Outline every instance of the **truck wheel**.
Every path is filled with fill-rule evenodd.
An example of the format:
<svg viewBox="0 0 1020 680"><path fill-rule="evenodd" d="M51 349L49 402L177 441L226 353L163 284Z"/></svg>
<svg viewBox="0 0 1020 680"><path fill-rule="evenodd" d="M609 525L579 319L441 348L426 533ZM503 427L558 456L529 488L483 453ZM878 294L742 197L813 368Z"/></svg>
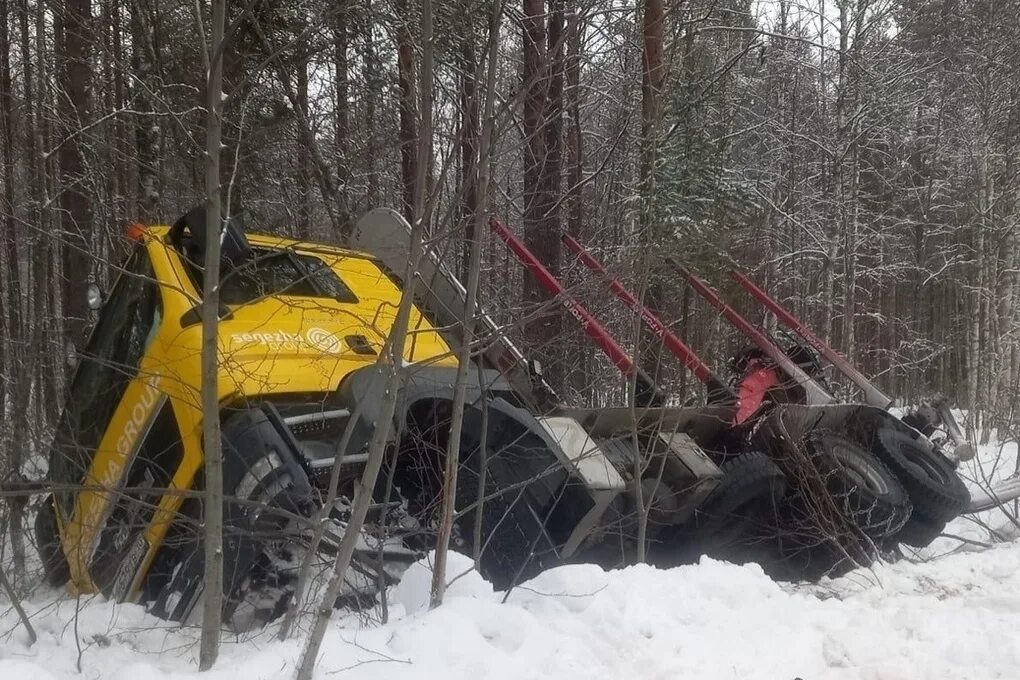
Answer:
<svg viewBox="0 0 1020 680"><path fill-rule="evenodd" d="M481 529L482 547L478 567L481 574L498 590L504 590L529 579L544 570L556 565L556 553L543 524L545 519L543 508L535 507L526 486L501 484L500 468L512 466L512 461L534 456L534 452L521 445L510 445L487 453L484 495L481 505ZM462 463L458 474L457 493L457 507L462 510L474 506L479 500L479 476L482 458L477 447ZM473 538L479 510L473 507L456 520L456 526L465 546L473 546Z"/></svg>
<svg viewBox="0 0 1020 680"><path fill-rule="evenodd" d="M54 499L52 495L46 497L40 506L35 518L34 527L38 550L42 564L46 583L54 587L64 585L70 579L69 566L61 544L54 506Z"/></svg>
<svg viewBox="0 0 1020 680"><path fill-rule="evenodd" d="M308 517L313 508L307 491L307 479L302 476L296 479L291 475L302 475L301 471L277 469L259 480L259 490L246 497L241 495L245 490L239 485L234 491L234 496L247 500L265 502L260 509L226 501L224 511L224 620L237 633L261 627L284 613L295 590L301 561L306 552L306 539L301 527L278 510Z"/></svg>
<svg viewBox="0 0 1020 680"><path fill-rule="evenodd" d="M970 500L969 491L956 473L952 462L937 452L929 449L911 435L890 427L880 427L875 434L872 444L873 451L897 476L909 495L916 513L930 524L936 524L950 520L965 510Z"/></svg>
<svg viewBox="0 0 1020 680"><path fill-rule="evenodd" d="M695 518L702 551L708 554L714 554L738 542L752 531L755 525L767 524L775 515L775 511L786 492L786 478L769 456L762 451L749 451L729 460L720 466L723 476L720 483L697 512Z"/></svg>
<svg viewBox="0 0 1020 680"><path fill-rule="evenodd" d="M912 506L904 487L893 473L874 455L861 446L842 435L828 430L809 434L807 443L819 472L824 476L827 489L843 510L863 532L873 538L884 538L898 531L910 517Z"/></svg>

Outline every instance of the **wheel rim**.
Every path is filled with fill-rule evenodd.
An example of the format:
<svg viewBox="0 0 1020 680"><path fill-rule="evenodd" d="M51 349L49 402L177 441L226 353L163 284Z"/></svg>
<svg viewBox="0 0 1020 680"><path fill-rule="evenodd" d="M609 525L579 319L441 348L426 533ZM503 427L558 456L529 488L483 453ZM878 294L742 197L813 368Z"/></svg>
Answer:
<svg viewBox="0 0 1020 680"><path fill-rule="evenodd" d="M942 485L948 485L951 480L947 477L946 472L931 456L919 448L912 446L901 447L901 452L908 461L923 472L928 478Z"/></svg>
<svg viewBox="0 0 1020 680"><path fill-rule="evenodd" d="M843 442L839 442L829 448L829 452L842 468L844 473L853 483L862 488L866 489L879 496L887 495L891 490L887 480L878 467L862 456L860 452L847 446Z"/></svg>

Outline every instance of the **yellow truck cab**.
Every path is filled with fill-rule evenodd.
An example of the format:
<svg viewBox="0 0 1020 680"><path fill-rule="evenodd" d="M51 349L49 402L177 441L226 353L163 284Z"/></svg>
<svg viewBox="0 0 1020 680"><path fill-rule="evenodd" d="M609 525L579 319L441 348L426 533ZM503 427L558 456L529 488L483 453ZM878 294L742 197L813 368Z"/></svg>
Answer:
<svg viewBox="0 0 1020 680"><path fill-rule="evenodd" d="M80 356L51 455L49 478L58 490L38 525L52 581L67 580L77 592L99 591L114 599L147 601L161 615L183 619L201 586L182 582L200 573L197 490L202 487L200 324L203 218L198 208L173 225L140 229L136 244L104 302L97 324ZM220 293L219 384L225 455L225 495L244 501L278 506L307 518L325 495L324 484L339 453L346 454L339 497L346 502L373 425L374 394L380 389L373 366L391 329L401 294L399 279L370 255L340 248L242 232L233 224L230 237L240 237L246 246L236 260L224 259ZM412 311L404 358L412 376L394 442L395 451L414 429L430 428L447 416L438 405L451 388L456 361L448 344L416 307ZM437 489L427 473L439 470L434 449L390 468L400 499L390 514L405 524L408 505L416 512L417 529L424 534ZM226 513L240 537L226 534L227 596L235 608L253 577L239 572L264 547L241 515L256 514L238 503ZM568 476L541 437L533 441L519 472L540 477L534 488L561 486ZM525 567L502 555L496 542L489 576L504 581ZM527 412L503 401L507 418L524 423L511 437L519 439L534 424ZM336 450L354 413L347 451ZM477 429L467 442L466 455L479 448ZM402 548L411 556L418 545L405 537ZM335 519L342 534L343 508L339 501ZM495 376L486 391L504 392ZM491 512L514 505L497 499ZM492 430L492 443L503 445L499 430ZM513 447L519 456L528 445L519 441ZM293 530L299 540L307 525ZM271 606L278 609L286 593Z"/></svg>

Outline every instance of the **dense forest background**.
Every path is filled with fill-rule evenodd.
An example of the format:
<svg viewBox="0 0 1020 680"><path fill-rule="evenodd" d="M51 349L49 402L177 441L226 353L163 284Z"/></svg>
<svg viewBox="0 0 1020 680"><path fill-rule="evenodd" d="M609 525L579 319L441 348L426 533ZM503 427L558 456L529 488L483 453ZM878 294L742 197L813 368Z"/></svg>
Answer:
<svg viewBox="0 0 1020 680"><path fill-rule="evenodd" d="M999 423L1011 422L1020 371L1016 291L1020 99L1020 4L1014 0L817 0L812 3L735 0L525 0L496 5L499 25L491 147L485 155L488 212L501 216L630 348L641 347L634 317L605 294L604 283L583 272L559 240L564 231L581 239L719 369L741 343L663 262L670 254L698 271L757 321L763 315L728 283L727 268L743 268L904 403L939 393ZM44 440L60 409L68 348L87 328L86 282L108 286L125 252L127 224L167 222L204 199L205 46L203 4L149 0L0 0L0 146L3 219L0 393L8 415L5 450L19 453ZM480 204L478 170L492 4L465 0L437 3L428 68L423 68L419 8L415 0L241 0L229 3L224 58L224 178L232 211L244 209L248 228L344 243L362 212L390 205L425 223L430 243L461 269ZM622 402L623 388L613 370L490 233L484 237L483 298L489 310L548 365L547 375L572 401ZM641 360L678 399L694 396L682 367L647 344ZM13 454L8 469L20 469L23 454Z"/></svg>

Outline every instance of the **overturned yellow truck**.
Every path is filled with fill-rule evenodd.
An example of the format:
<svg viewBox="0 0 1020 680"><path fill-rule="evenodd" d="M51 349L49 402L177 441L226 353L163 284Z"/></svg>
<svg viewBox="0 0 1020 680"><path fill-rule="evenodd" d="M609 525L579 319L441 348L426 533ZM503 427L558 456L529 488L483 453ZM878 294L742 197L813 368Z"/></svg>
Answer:
<svg viewBox="0 0 1020 680"><path fill-rule="evenodd" d="M346 529L356 479L360 477L377 414L382 383L373 369L395 317L403 283L378 254L247 233L236 220L226 223L223 240L219 342L219 382L224 460L224 615L237 630L279 617L292 597L317 516L329 524L318 552L329 556ZM47 484L55 489L36 519L36 532L49 582L142 604L161 617L188 622L202 596L201 491L204 487L200 397L201 298L206 229L203 209L194 209L171 225L139 230L132 252L108 294L89 290L99 317L79 358L51 454ZM731 404L697 409L664 408L570 409L551 401L521 352L478 310L492 336L471 377L463 428L454 548L475 556L481 573L499 588L508 588L551 565L592 558L610 566L633 559L639 513L630 491L641 485L652 532L687 525L724 476L704 451L727 420ZM418 271L423 280L403 353L405 375L384 468L349 576L345 603L369 600L433 545L456 366L458 285L432 257ZM363 243L406 233L406 224L391 210L369 213L357 227ZM326 509L331 475L338 481L336 500Z"/></svg>

